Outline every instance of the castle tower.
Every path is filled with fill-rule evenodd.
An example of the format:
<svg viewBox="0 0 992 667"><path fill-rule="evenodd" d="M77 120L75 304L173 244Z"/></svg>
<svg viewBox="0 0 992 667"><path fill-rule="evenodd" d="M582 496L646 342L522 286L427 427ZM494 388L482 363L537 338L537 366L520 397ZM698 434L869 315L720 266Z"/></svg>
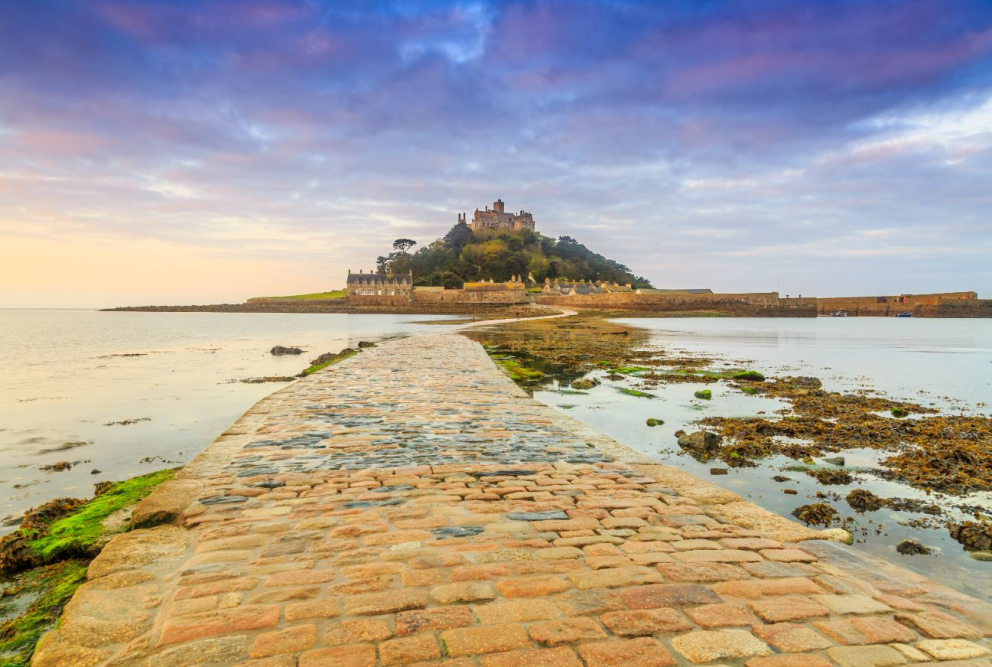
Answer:
<svg viewBox="0 0 992 667"><path fill-rule="evenodd" d="M503 202L500 197L493 205L493 210L498 213L504 213L505 206Z"/></svg>

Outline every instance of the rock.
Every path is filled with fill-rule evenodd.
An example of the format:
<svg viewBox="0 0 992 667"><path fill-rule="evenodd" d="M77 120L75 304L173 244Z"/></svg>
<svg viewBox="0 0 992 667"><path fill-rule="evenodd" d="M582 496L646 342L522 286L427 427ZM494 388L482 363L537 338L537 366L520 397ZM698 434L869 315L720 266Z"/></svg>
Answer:
<svg viewBox="0 0 992 667"><path fill-rule="evenodd" d="M685 431L681 429L678 429L674 434L676 438L680 438L685 435L687 435Z"/></svg>
<svg viewBox="0 0 992 667"><path fill-rule="evenodd" d="M797 495L798 491L794 489L788 488L784 489L783 488L783 493L790 495Z"/></svg>
<svg viewBox="0 0 992 667"><path fill-rule="evenodd" d="M697 398L705 400L712 400L712 391L707 389L705 390L696 391L693 395Z"/></svg>
<svg viewBox="0 0 992 667"><path fill-rule="evenodd" d="M652 427L658 426L664 424L664 420L660 419L652 418L648 418L646 421L647 426Z"/></svg>
<svg viewBox="0 0 992 667"><path fill-rule="evenodd" d="M701 431L682 436L678 438L677 442L680 447L694 456L707 457L714 455L719 448L721 439L719 435L706 431Z"/></svg>
<svg viewBox="0 0 992 667"><path fill-rule="evenodd" d="M927 555L931 553L932 550L915 540L907 539L900 542L896 547L897 552L904 555Z"/></svg>
<svg viewBox="0 0 992 667"><path fill-rule="evenodd" d="M843 485L852 483L854 481L852 476L845 470L829 469L815 469L806 471L808 475L812 476L822 484L827 485Z"/></svg>
<svg viewBox="0 0 992 667"><path fill-rule="evenodd" d="M765 382L765 376L758 372L753 370L748 370L732 374L732 379L738 380L758 382Z"/></svg>
<svg viewBox="0 0 992 667"><path fill-rule="evenodd" d="M174 559L176 567L181 562L191 539L190 534L185 529L174 526L158 526L147 530L137 530L117 535L111 539L89 566L87 577L91 581L119 572L136 569L157 561L162 561L161 565L167 565L164 559Z"/></svg>
<svg viewBox="0 0 992 667"><path fill-rule="evenodd" d="M0 573L11 574L34 567L38 564L36 556L30 547L26 538L22 532L18 531L0 538Z"/></svg>
<svg viewBox="0 0 992 667"><path fill-rule="evenodd" d="M173 479L163 483L158 486L136 506L132 516L132 524L134 528L146 528L176 521L181 515L184 509L196 499L203 486L202 482L188 479Z"/></svg>
<svg viewBox="0 0 992 667"><path fill-rule="evenodd" d="M533 521L556 520L566 520L570 517L562 510L549 510L538 512L514 512L507 514L507 519L511 521Z"/></svg>
<svg viewBox="0 0 992 667"><path fill-rule="evenodd" d="M772 477L773 480L780 483L791 481L791 478L788 477L783 475L776 475Z"/></svg>
<svg viewBox="0 0 992 667"><path fill-rule="evenodd" d="M303 353L303 349L296 347L286 347L277 345L270 350L270 354L279 356L282 355L299 355Z"/></svg>
<svg viewBox="0 0 992 667"><path fill-rule="evenodd" d="M368 341L360 341L358 344L358 348L368 348L375 347L375 343Z"/></svg>
<svg viewBox="0 0 992 667"><path fill-rule="evenodd" d="M839 517L838 513L832 506L822 503L816 503L798 507L792 511L792 515L799 519L808 525L820 525L826 527Z"/></svg>
<svg viewBox="0 0 992 667"><path fill-rule="evenodd" d="M613 381L617 381L625 379L625 376L617 373L611 373L604 377L606 377L606 379Z"/></svg>
<svg viewBox="0 0 992 667"><path fill-rule="evenodd" d="M788 383L795 387L810 390L818 390L822 388L822 383L818 378L809 376L798 376L789 378Z"/></svg>
<svg viewBox="0 0 992 667"><path fill-rule="evenodd" d="M961 524L950 524L948 528L950 536L963 545L966 550L971 551L989 551L992 546L992 523L984 522L963 521Z"/></svg>
<svg viewBox="0 0 992 667"><path fill-rule="evenodd" d="M850 545L854 543L853 535L845 529L837 528L828 528L820 531L820 539L829 540L839 542Z"/></svg>
<svg viewBox="0 0 992 667"><path fill-rule="evenodd" d="M97 469L93 469L90 474L93 475L101 474L102 472L101 470Z"/></svg>
<svg viewBox="0 0 992 667"><path fill-rule="evenodd" d="M726 468L710 468L710 475L728 475L728 469Z"/></svg>
<svg viewBox="0 0 992 667"><path fill-rule="evenodd" d="M833 457L824 459L825 463L837 466L843 467L845 464L845 458L842 456Z"/></svg>
<svg viewBox="0 0 992 667"><path fill-rule="evenodd" d="M583 379L576 380L571 383L571 388L578 390L588 390L600 384L600 380L593 378L581 378Z"/></svg>
<svg viewBox="0 0 992 667"><path fill-rule="evenodd" d="M975 552L971 552L969 555L972 559L983 562L992 562L992 552L988 551L979 551Z"/></svg>
<svg viewBox="0 0 992 667"><path fill-rule="evenodd" d="M20 524L24 517L24 512L9 515L0 520L0 525L5 526L15 526Z"/></svg>
<svg viewBox="0 0 992 667"><path fill-rule="evenodd" d="M870 511L875 511L882 508L886 504L885 499L879 497L870 491L861 488L850 491L847 495L846 499L849 505L855 510L859 512Z"/></svg>
<svg viewBox="0 0 992 667"><path fill-rule="evenodd" d="M909 415L909 410L905 408L900 406L896 406L891 409L891 413L893 417L900 418L905 417Z"/></svg>

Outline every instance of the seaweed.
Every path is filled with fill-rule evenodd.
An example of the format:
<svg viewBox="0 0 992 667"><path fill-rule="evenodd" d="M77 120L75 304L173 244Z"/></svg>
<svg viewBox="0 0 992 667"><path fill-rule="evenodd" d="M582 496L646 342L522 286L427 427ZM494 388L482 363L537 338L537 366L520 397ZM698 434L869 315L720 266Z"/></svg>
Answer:
<svg viewBox="0 0 992 667"><path fill-rule="evenodd" d="M306 377L329 366L340 362L359 353L359 349L345 348L337 353L325 353L312 360L310 366L299 374L298 377Z"/></svg>
<svg viewBox="0 0 992 667"><path fill-rule="evenodd" d="M136 503L145 497L158 485L174 477L178 469L167 469L115 483L98 495L65 516L55 520L37 535L28 537L28 545L41 562L50 562L69 557L93 557L101 548L108 529L103 522L112 514Z"/></svg>
<svg viewBox="0 0 992 667"><path fill-rule="evenodd" d="M85 581L88 563L81 560L67 560L58 563L33 570L18 577L16 585L5 590L0 595L0 600L7 600L16 597L30 597L34 598L25 611L16 617L7 619L0 625L0 667L20 667L28 665L37 643L41 636L55 625L62 609L80 585Z"/></svg>
<svg viewBox="0 0 992 667"><path fill-rule="evenodd" d="M808 525L814 525L826 527L830 526L839 516L837 511L829 505L822 503L817 503L796 507L791 514Z"/></svg>
<svg viewBox="0 0 992 667"><path fill-rule="evenodd" d="M623 394L635 397L644 398L648 398L653 399L658 397L653 394L635 389L623 387L617 387L616 390Z"/></svg>

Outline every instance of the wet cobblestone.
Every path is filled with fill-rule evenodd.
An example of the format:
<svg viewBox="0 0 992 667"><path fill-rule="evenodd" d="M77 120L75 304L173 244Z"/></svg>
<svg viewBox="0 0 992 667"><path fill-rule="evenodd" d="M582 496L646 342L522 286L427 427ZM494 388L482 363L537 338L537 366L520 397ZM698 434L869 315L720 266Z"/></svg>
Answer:
<svg viewBox="0 0 992 667"><path fill-rule="evenodd" d="M792 544L726 520L714 505L739 498L706 488L693 498L675 491L664 466L621 462L619 452L521 392L495 368L477 344L450 333L389 341L267 398L190 466L180 483L199 486L176 525L124 535L91 565L91 580L76 595L59 630L44 638L34 665L177 667L199 665L304 667L315 665L573 666L722 664L726 666L908 664L918 659L988 666L992 606L882 563L869 564L826 542Z"/></svg>

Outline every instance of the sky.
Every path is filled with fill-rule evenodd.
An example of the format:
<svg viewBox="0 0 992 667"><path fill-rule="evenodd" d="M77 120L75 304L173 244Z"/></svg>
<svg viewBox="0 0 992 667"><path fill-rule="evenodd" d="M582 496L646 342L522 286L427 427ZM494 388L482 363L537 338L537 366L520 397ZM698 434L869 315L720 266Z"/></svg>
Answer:
<svg viewBox="0 0 992 667"><path fill-rule="evenodd" d="M973 290L992 298L992 3L988 0L811 1L777 0L449 2L32 0L0 3L0 307L99 307L119 305L233 303L254 296L312 292L341 287L347 270L370 269L396 238L409 237L424 245L443 235L462 213L503 198L508 209L531 211L542 234L571 236L666 288L705 287L724 292L772 291L808 297Z"/></svg>

